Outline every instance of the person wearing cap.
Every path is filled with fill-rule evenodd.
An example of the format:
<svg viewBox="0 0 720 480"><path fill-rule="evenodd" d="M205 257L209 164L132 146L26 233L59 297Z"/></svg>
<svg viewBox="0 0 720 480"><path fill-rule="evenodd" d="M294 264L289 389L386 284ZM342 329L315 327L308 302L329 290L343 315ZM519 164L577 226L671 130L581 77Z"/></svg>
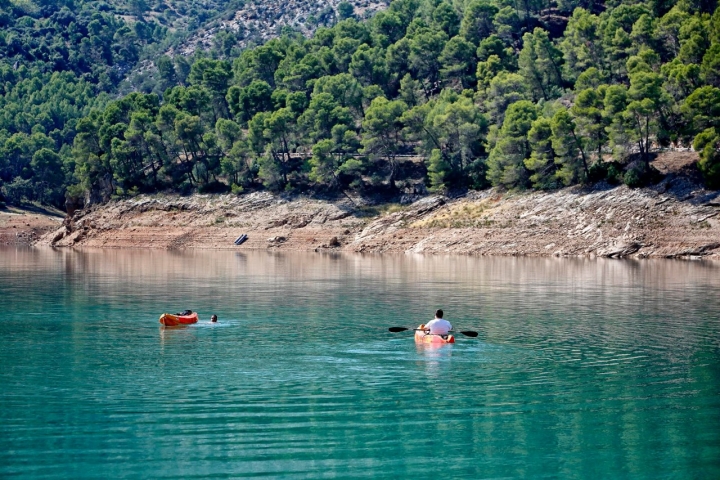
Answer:
<svg viewBox="0 0 720 480"><path fill-rule="evenodd" d="M211 317L211 321L212 323L216 323L217 321L217 315L213 314Z"/></svg>
<svg viewBox="0 0 720 480"><path fill-rule="evenodd" d="M435 312L435 318L426 324L419 327L424 330L427 334L436 335L446 336L452 329L451 323L443 318L444 314L443 310L439 309Z"/></svg>

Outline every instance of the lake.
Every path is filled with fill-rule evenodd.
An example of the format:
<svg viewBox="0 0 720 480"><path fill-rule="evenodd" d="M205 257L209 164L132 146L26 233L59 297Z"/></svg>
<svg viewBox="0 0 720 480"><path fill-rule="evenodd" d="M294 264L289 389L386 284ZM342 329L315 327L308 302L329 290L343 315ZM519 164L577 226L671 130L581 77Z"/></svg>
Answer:
<svg viewBox="0 0 720 480"><path fill-rule="evenodd" d="M253 477L292 478L720 478L720 263L678 261L333 255L314 253L16 249L0 248L0 301L6 313L0 319L0 477L51 478L242 478ZM457 330L476 330L477 339L458 334L456 344L439 347L415 346L411 332L389 333L389 326L413 327L432 318L435 308L442 308ZM188 327L163 329L157 322L161 312L199 311L200 323ZM212 313L219 315L219 324L208 323Z"/></svg>

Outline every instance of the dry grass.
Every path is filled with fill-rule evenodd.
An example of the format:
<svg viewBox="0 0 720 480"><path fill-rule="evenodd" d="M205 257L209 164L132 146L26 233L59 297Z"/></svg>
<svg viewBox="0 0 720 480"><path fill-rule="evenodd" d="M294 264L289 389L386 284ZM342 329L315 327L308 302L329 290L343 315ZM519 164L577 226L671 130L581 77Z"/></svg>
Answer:
<svg viewBox="0 0 720 480"><path fill-rule="evenodd" d="M388 203L386 204L373 205L365 206L360 206L356 208L357 216L362 217L376 217L390 214L400 212L408 208L398 203Z"/></svg>
<svg viewBox="0 0 720 480"><path fill-rule="evenodd" d="M464 202L459 204L451 205L447 208L440 211L428 218L414 222L409 226L412 228L459 228L488 227L493 225L494 221L487 212L485 202L478 202L474 203Z"/></svg>

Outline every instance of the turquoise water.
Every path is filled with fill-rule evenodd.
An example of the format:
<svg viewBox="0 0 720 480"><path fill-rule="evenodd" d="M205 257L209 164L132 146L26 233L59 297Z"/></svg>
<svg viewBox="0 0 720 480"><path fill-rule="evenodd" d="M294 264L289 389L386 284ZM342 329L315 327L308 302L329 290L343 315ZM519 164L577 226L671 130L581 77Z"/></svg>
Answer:
<svg viewBox="0 0 720 480"><path fill-rule="evenodd" d="M71 251L1 249L0 254L0 301L6 312L0 319L0 477L65 478L231 477L318 478L720 478L720 265L702 262L388 256L355 256L220 252ZM478 338L458 337L456 344L439 348L415 346L411 332L388 333L388 326L414 326L429 319L439 306L459 330L477 330ZM198 310L202 322L186 328L162 329L157 322L162 311ZM207 323L212 312L220 317L217 326Z"/></svg>

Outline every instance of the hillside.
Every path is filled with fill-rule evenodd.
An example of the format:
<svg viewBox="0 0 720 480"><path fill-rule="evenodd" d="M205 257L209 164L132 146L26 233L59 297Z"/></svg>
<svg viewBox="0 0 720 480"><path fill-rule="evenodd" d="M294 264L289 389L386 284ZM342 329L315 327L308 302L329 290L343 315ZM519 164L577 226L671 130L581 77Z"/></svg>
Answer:
<svg viewBox="0 0 720 480"><path fill-rule="evenodd" d="M162 95L167 84L162 77L162 61L171 60L181 67L187 62L187 69L196 58L206 56L231 60L239 56L244 49L263 44L282 35L300 35L310 38L317 28L330 26L345 18L369 18L375 12L387 7L386 1L366 0L334 0L327 2L316 2L305 0L291 0L284 2L276 0L237 0L226 3L209 1L204 3L190 4L160 1L148 8L143 18L152 19L169 28L170 34L162 50L147 52L144 59L130 72L119 86L119 91L125 94L135 91ZM128 15L123 18L131 22L138 22L138 16Z"/></svg>
<svg viewBox="0 0 720 480"><path fill-rule="evenodd" d="M406 205L370 205L361 198L332 201L308 198L293 198L261 192L244 195L142 196L132 200L115 201L79 212L43 236L19 235L35 245L77 247L188 249L266 249L274 251L307 250L322 252L406 253L532 256L557 256L659 258L697 258L720 259L720 194L705 190L693 180L698 177L692 166L693 154L664 154L653 163L667 172L666 180L652 188L632 189L625 186L614 187L600 183L591 188L570 187L552 193L534 192L507 194L493 189L469 193L455 198L428 196ZM232 242L243 233L249 236L248 241L237 247ZM10 235L18 230L0 226L0 240L3 232Z"/></svg>
<svg viewBox="0 0 720 480"><path fill-rule="evenodd" d="M386 8L386 1L370 0L333 0L325 2L314 2L306 0L250 0L232 9L228 8L218 20L211 22L167 53L172 56L178 55L191 56L197 51L209 51L222 42L228 43L229 47L221 47L224 53L229 54L233 48L240 50L252 44L257 45L262 44L281 35L283 31L295 31L309 38L319 26L330 26L339 19L338 5L345 3L352 6L352 15L361 18L369 18L374 12Z"/></svg>
<svg viewBox="0 0 720 480"><path fill-rule="evenodd" d="M74 209L151 194L245 194L249 193L328 198L361 197L393 202L430 192L453 198L468 191L552 192L575 186L584 190L602 182L634 188L657 188L667 177L652 164L660 151L697 151L698 181L710 190L720 187L720 16L715 2L572 2L547 0L514 6L498 0L398 0L372 15L377 3L338 3L335 7L311 3L121 2L112 5L92 0L45 6L41 2L8 0L1 4L3 73L0 147L0 200L14 205L30 201ZM122 89L117 80L131 69L140 68L139 83L124 84L138 90L111 100Z"/></svg>

